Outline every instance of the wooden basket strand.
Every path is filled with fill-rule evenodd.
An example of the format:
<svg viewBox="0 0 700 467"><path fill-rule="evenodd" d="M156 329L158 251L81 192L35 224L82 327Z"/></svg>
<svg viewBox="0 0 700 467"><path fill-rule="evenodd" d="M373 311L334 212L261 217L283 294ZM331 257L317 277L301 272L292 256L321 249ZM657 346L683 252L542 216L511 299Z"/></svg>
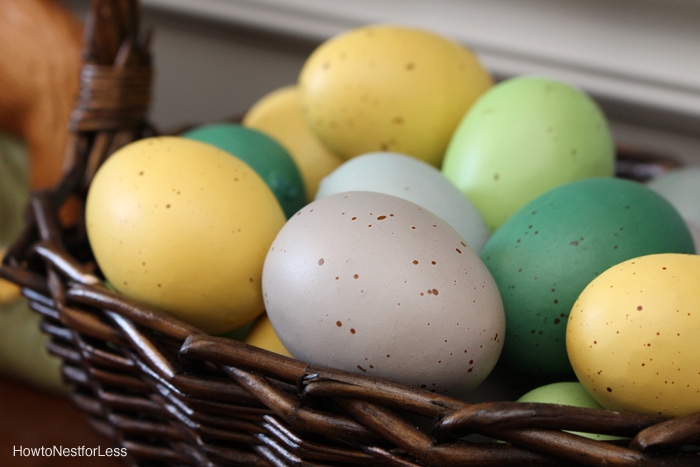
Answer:
<svg viewBox="0 0 700 467"><path fill-rule="evenodd" d="M106 288L90 251L81 214L77 221L67 222L61 214L67 203L83 203L90 181L102 162L121 146L154 133L147 120L152 75L148 36L140 31L140 5L134 0L93 0L86 24L80 91L71 120L70 167L55 188L34 194L28 206L25 229L9 249L0 271L0 276L20 285L32 309L42 315L42 330L50 336L48 350L63 361L63 378L74 387L71 400L88 416L93 427L128 452L128 461L135 465L461 466L586 465L638 466L643 465L700 465L700 414L671 419L653 416L543 404L521 404L507 401L472 404L400 384L313 365L258 349L237 341L215 337ZM595 441L571 432L599 433L626 437L618 441Z"/></svg>

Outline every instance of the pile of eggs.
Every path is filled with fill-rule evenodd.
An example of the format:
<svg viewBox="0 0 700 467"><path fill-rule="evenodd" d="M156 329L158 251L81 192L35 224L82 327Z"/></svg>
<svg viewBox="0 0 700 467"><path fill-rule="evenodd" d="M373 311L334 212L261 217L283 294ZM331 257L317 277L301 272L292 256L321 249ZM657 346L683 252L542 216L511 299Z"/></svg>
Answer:
<svg viewBox="0 0 700 467"><path fill-rule="evenodd" d="M541 76L520 76L496 83L470 50L438 34L414 28L384 25L358 28L325 41L307 58L296 83L264 95L239 122L204 125L179 135L147 138L124 146L102 165L91 185L86 204L87 233L100 270L113 289L214 334L237 336L311 363L393 380L461 398L483 383L499 363L515 374L572 382L603 407L675 415L700 410L700 376L691 359L700 328L693 306L700 298L694 279L700 272L693 236L700 214L684 187L696 187L700 172L689 167L665 174L647 185L614 177L616 150L606 117L589 95L564 82Z"/></svg>

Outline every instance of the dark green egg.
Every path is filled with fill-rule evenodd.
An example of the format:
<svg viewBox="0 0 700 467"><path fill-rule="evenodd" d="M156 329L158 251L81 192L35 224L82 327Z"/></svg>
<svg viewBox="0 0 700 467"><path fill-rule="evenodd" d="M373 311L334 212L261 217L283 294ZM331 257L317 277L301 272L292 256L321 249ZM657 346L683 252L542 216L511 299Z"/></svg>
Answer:
<svg viewBox="0 0 700 467"><path fill-rule="evenodd" d="M501 360L505 365L519 372L546 377L563 378L574 375L566 354L565 335L567 320L573 304L587 284L606 269L628 259L648 254L669 252L695 253L693 240L685 222L675 208L658 194L640 183L614 178L591 178L562 185L543 194L516 212L493 234L482 251L481 257L497 282L504 304L506 319L506 333Z"/></svg>
<svg viewBox="0 0 700 467"><path fill-rule="evenodd" d="M294 160L285 148L273 138L257 130L233 123L217 123L198 127L184 132L181 136L210 144L230 153L250 166L265 182L277 198L287 218L290 217L306 204L306 194L301 174Z"/></svg>

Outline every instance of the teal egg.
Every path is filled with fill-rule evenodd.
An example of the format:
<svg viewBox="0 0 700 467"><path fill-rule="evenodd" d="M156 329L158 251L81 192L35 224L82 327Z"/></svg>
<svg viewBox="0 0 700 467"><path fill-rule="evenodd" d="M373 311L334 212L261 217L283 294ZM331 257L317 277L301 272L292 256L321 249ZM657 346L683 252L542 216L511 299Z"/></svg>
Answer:
<svg viewBox="0 0 700 467"><path fill-rule="evenodd" d="M198 127L185 132L180 136L210 144L230 153L250 166L266 183L276 197L288 219L306 204L306 196L304 184L299 169L291 156L285 148L273 138L259 131L233 123L217 123Z"/></svg>
<svg viewBox="0 0 700 467"><path fill-rule="evenodd" d="M481 257L496 281L503 300L506 317L506 334L501 358L503 364L522 373L561 379L574 376L566 351L566 324L573 304L590 281L610 267L629 259L649 254L669 252L695 253L692 236L684 220L675 208L660 195L640 183L614 178L591 178L566 184L544 193L513 214L489 239L481 253Z"/></svg>
<svg viewBox="0 0 700 467"><path fill-rule="evenodd" d="M449 143L442 166L442 172L475 204L492 232L511 215L525 204L548 190L567 183L585 178L613 176L615 167L615 146L607 119L595 101L582 91L563 82L542 77L524 76L502 81L482 95L463 117Z"/></svg>

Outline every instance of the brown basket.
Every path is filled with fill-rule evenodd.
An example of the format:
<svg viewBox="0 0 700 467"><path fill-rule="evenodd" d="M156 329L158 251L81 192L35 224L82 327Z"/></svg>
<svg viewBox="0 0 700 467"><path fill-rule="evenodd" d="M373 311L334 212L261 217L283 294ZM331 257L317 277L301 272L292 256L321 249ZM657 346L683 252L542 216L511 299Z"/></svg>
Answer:
<svg viewBox="0 0 700 467"><path fill-rule="evenodd" d="M215 337L104 288L91 254L81 219L69 223L60 213L83 198L95 170L111 153L128 142L152 134L146 118L149 103L151 68L147 39L141 35L139 6L136 0L94 0L87 19L81 92L72 117L71 168L55 189L34 193L27 211L26 228L7 253L0 275L22 286L32 308L43 316L42 330L50 335L49 351L63 360L63 376L74 388L71 400L87 414L94 428L128 451L128 460L133 464L218 465L390 465L394 466L537 465L700 465L700 414L668 420L653 416L540 404L506 402L467 403L427 391L327 368L318 367L227 339ZM596 441L561 430L583 431L630 437L624 441Z"/></svg>

